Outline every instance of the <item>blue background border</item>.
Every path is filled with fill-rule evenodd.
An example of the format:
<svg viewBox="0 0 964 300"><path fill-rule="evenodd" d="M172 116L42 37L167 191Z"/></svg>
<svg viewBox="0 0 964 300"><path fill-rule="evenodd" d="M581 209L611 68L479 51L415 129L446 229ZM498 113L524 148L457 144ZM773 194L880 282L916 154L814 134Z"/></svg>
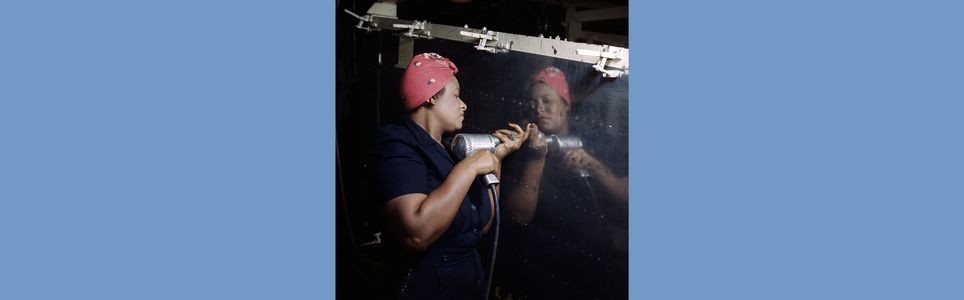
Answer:
<svg viewBox="0 0 964 300"><path fill-rule="evenodd" d="M632 270L632 299L955 299L964 297L961 235L964 170L961 138L964 67L962 59L960 4L948 1L696 1L642 1L631 3L633 73L631 94Z"/></svg>
<svg viewBox="0 0 964 300"><path fill-rule="evenodd" d="M0 299L329 299L334 297L334 100L333 1L169 1L143 4L118 1L0 3L0 129L2 133L0 183ZM759 1L647 1L631 3L632 88L631 94L632 299L959 299L964 297L961 232L962 184L961 102L964 98L960 5L951 1L808 1L794 4Z"/></svg>
<svg viewBox="0 0 964 300"><path fill-rule="evenodd" d="M334 1L165 1L142 3L119 1L69 1L14 3L0 3L2 129L3 133L0 199L0 299L325 299L334 297L334 87Z"/></svg>

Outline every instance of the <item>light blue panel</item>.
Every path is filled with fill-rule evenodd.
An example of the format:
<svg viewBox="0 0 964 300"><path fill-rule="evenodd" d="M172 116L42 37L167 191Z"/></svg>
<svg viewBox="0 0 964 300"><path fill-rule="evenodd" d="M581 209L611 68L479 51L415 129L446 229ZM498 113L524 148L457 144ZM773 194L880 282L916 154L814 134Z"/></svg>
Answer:
<svg viewBox="0 0 964 300"><path fill-rule="evenodd" d="M0 5L0 94L0 153L0 299L316 299L334 296L333 248L325 245L333 239L333 139L332 96L334 47L324 39L331 34L332 1L257 2L249 1L169 1L151 2L97 1L7 2Z"/></svg>
<svg viewBox="0 0 964 300"><path fill-rule="evenodd" d="M964 65L960 35L962 5L952 1L814 1L792 2L752 1L646 1L631 5L632 59L631 118L632 244L631 299L958 299L964 296L964 260L961 239L964 166L961 138Z"/></svg>

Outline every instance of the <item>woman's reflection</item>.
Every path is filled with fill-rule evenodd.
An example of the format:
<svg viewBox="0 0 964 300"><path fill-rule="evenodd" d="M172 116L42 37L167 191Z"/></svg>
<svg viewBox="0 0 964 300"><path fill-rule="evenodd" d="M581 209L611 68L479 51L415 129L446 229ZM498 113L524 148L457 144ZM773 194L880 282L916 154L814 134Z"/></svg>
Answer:
<svg viewBox="0 0 964 300"><path fill-rule="evenodd" d="M515 168L507 169L518 181L504 182L506 214L519 225L507 231L506 238L512 240L511 265L504 265L502 285L505 294L512 292L517 297L526 297L530 299L604 299L625 293L625 276L612 276L612 270L607 270L607 264L625 262L625 251L615 251L610 247L612 231L605 229L614 226L606 221L607 213L617 211L624 216L627 200L627 178L616 174L598 159L582 148L581 139L570 130L570 118L573 103L565 74L558 68L550 67L541 70L531 77L528 92L536 125L527 142L513 159ZM625 236L625 222L622 226L621 234Z"/></svg>

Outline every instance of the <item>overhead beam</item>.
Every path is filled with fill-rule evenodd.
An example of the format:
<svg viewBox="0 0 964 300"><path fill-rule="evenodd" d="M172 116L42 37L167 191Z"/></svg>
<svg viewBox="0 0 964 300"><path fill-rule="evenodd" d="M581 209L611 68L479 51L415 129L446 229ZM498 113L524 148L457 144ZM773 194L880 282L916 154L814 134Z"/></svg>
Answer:
<svg viewBox="0 0 964 300"><path fill-rule="evenodd" d="M419 34L423 34L427 37L436 38L473 44L478 44L481 39L469 35L476 34L488 34L496 38L485 43L488 48L528 53L594 64L600 61L600 57L580 55L577 50L586 50L610 53L614 58L606 60L605 65L609 69L628 71L629 58L628 53L628 48L623 47L583 43L561 39L537 37L482 30L471 28L452 26L439 24L425 23L424 28L415 32ZM371 30L403 31L395 24L410 24L414 21L391 19L372 16L363 28ZM403 66L402 56L407 56L412 46L407 39L402 39L399 46L400 56L399 66ZM598 39L605 38L616 38L589 32ZM579 36L585 33L580 31Z"/></svg>

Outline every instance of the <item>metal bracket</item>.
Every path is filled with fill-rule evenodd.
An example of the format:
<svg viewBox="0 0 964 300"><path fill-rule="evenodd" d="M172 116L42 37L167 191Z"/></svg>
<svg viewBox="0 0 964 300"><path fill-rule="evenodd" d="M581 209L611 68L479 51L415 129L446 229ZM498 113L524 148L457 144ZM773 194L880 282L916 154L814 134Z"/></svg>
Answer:
<svg viewBox="0 0 964 300"><path fill-rule="evenodd" d="M374 233L375 240L374 240L360 244L360 246L369 246L374 245L381 244L382 241L380 236L381 236L382 233L381 232L378 232Z"/></svg>
<svg viewBox="0 0 964 300"><path fill-rule="evenodd" d="M374 28L370 26L365 26L365 22L371 23L372 21L372 17L371 15L367 15L363 17L354 13L348 9L344 9L345 12L356 18L360 20L358 24L355 27L359 29L365 30L366 32L370 32L373 30L377 30L377 28Z"/></svg>
<svg viewBox="0 0 964 300"><path fill-rule="evenodd" d="M385 18L392 19L397 19L397 4L393 1L377 1L369 7L366 13L368 15Z"/></svg>
<svg viewBox="0 0 964 300"><path fill-rule="evenodd" d="M481 33L476 33L468 31L459 31L460 35L479 39L479 43L474 48L479 50L486 51L491 53L495 53L508 52L511 48L512 42L502 43L496 43L496 47L487 47L486 44L490 41L498 42L498 32L488 30L487 28L483 27ZM468 28L467 24L464 28Z"/></svg>
<svg viewBox="0 0 964 300"><path fill-rule="evenodd" d="M621 59L614 52L610 52L609 45L603 47L602 51L579 49L576 50L577 54L587 56L592 56L599 57L599 61L593 66L594 69L602 73L604 78L617 78L626 73L625 71L615 70L609 70L605 69L606 64L607 60L612 59Z"/></svg>
<svg viewBox="0 0 964 300"><path fill-rule="evenodd" d="M406 28L409 30L403 35L413 38L424 38L431 39L432 37L430 31L425 30L425 26L427 23L427 21L415 21L411 24L392 24L393 28L400 28L404 29Z"/></svg>

